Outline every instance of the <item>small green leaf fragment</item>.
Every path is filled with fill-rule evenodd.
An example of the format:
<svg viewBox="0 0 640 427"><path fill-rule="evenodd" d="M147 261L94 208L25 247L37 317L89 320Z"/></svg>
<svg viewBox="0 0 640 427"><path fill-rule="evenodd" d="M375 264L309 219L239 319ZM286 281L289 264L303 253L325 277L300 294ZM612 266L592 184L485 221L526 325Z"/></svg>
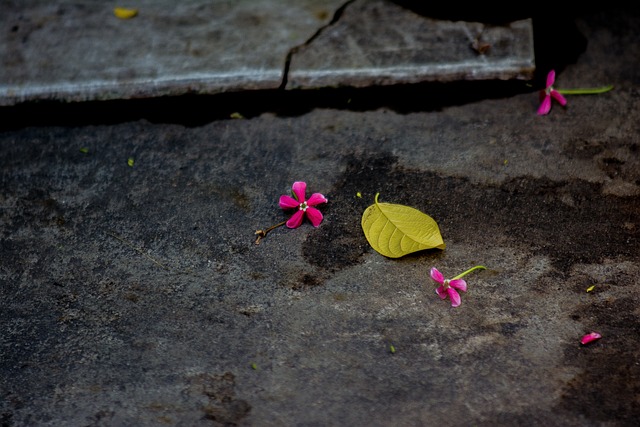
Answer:
<svg viewBox="0 0 640 427"><path fill-rule="evenodd" d="M134 165L134 158L130 157L129 157L127 161L127 163L129 167L133 167Z"/></svg>
<svg viewBox="0 0 640 427"><path fill-rule="evenodd" d="M256 363L251 363L251 367L253 370L257 370L258 368Z"/></svg>
<svg viewBox="0 0 640 427"><path fill-rule="evenodd" d="M395 354L396 353L396 349L394 345L390 344L389 349L389 350L391 354Z"/></svg>
<svg viewBox="0 0 640 427"><path fill-rule="evenodd" d="M244 119L245 117L241 114L239 112L235 112L230 114L230 118L235 119Z"/></svg>
<svg viewBox="0 0 640 427"><path fill-rule="evenodd" d="M89 149L85 147L81 147L79 150L81 153L86 154L89 152Z"/></svg>
<svg viewBox="0 0 640 427"><path fill-rule="evenodd" d="M356 195L358 198L362 198L362 196L361 192L357 192Z"/></svg>
<svg viewBox="0 0 640 427"><path fill-rule="evenodd" d="M587 293L591 292L595 289L595 285L591 285L593 286L589 286L586 290Z"/></svg>

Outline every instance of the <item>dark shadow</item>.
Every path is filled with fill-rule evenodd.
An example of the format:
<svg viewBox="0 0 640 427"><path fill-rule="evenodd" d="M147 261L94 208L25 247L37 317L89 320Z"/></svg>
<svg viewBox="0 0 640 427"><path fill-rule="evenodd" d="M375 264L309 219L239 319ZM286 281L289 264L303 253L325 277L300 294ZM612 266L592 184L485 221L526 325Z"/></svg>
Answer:
<svg viewBox="0 0 640 427"><path fill-rule="evenodd" d="M211 95L189 95L143 99L81 102L71 103L48 101L25 103L10 107L0 107L0 117L3 117L0 130L18 129L30 126L66 126L107 125L140 120L146 120L153 123L168 123L179 124L189 127L201 126L214 121L237 117L250 118L266 113L289 117L299 116L318 108L357 111L367 111L386 108L402 114L423 111L436 111L450 106L461 105L486 99L504 98L535 90L525 81L462 81L450 83L425 83L406 85L379 86L364 88L331 88L312 90L279 90L249 91Z"/></svg>
<svg viewBox="0 0 640 427"><path fill-rule="evenodd" d="M576 63L579 57L587 49L587 40L578 30L574 17L562 14L546 14L533 17L534 39L534 47L536 62L536 71L533 83L537 88L545 85L547 73L552 69L560 74L568 65Z"/></svg>

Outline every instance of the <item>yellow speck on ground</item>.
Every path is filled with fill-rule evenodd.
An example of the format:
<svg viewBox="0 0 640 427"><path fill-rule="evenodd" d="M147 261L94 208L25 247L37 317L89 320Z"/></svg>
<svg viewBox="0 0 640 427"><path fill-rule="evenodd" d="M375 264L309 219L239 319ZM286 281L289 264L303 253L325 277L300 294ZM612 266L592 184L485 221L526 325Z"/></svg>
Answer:
<svg viewBox="0 0 640 427"><path fill-rule="evenodd" d="M138 9L134 9L117 7L115 8L114 9L114 14L117 18L122 19L130 19L138 15Z"/></svg>

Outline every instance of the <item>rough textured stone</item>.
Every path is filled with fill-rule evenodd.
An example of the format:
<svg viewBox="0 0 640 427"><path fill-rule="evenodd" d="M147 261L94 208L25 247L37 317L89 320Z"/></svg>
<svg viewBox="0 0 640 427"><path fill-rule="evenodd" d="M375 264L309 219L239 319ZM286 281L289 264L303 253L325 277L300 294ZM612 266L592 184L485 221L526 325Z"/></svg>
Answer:
<svg viewBox="0 0 640 427"><path fill-rule="evenodd" d="M288 76L288 88L303 88L333 86L367 86L372 85L414 83L426 81L442 81L496 79L531 79L535 68L532 21L527 19L501 25L491 25L478 22L448 21L422 16L400 6L384 0L369 1L360 0L346 8L340 19L293 55Z"/></svg>
<svg viewBox="0 0 640 427"><path fill-rule="evenodd" d="M532 71L531 24L527 21L489 28L479 24L459 24L427 19L397 5L383 3L299 0L192 0L177 2L143 0L134 2L140 13L133 19L121 20L115 17L111 2L81 2L66 0L50 3L31 0L4 2L0 26L6 30L0 33L0 106L39 100L76 101L142 98L189 94L212 94L230 91L276 89L282 86L292 57L294 75L288 87L295 88L355 84L403 83L437 79L521 78ZM476 37L481 46L492 45L482 54L470 48ZM348 11L346 24L331 22L341 16L341 7ZM379 16L380 7L387 16Z"/></svg>
<svg viewBox="0 0 640 427"><path fill-rule="evenodd" d="M614 84L615 90L598 96L569 96L566 109L555 103L549 116L537 116L537 90L502 92L484 84L438 87L434 85L323 92L333 108L310 103L308 94L281 91L260 103L265 110L252 116L237 108L255 98L232 102L227 113L239 111L246 119L221 118L193 125L177 119L235 100L225 93L189 107L174 99L168 105L170 123L118 116L123 105L82 105L97 116L68 126L44 124L26 108L3 109L2 119L22 111L26 126L3 123L0 133L0 424L11 426L358 426L513 426L522 425L608 427L635 426L640 418L640 309L640 73L632 58L640 58L640 12L635 8L614 9L605 12L581 11L576 26L588 41L587 49L558 70L556 88L589 87ZM378 191L381 201L407 204L431 215L439 225L448 247L391 260L372 251L360 229L360 217ZM256 246L254 231L288 218L276 202L300 178L329 198L320 227L278 228ZM478 263L489 269L467 275L468 289L455 309L436 295L427 275L432 265L450 277ZM581 347L581 335L596 330L603 339ZM281 96L288 109L280 111L267 108Z"/></svg>
<svg viewBox="0 0 640 427"><path fill-rule="evenodd" d="M145 97L191 93L214 93L243 89L273 89L281 85L288 49L310 38L318 28L329 22L335 10L342 2L334 0L313 1L309 0L282 1L266 0L227 1L223 0L191 0L178 2L150 0L137 1L133 3L139 10L138 16L128 20L117 19L113 12L113 3L100 1L82 2L66 0L49 3L33 1L4 1L0 24L5 30L0 37L0 57L4 65L0 68L0 105L10 105L27 100L50 99L69 101Z"/></svg>

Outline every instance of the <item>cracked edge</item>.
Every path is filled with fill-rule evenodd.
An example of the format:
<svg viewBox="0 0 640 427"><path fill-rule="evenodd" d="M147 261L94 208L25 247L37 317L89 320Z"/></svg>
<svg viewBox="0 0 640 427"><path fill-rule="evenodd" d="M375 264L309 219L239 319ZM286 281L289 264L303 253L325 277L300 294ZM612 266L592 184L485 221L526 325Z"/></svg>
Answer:
<svg viewBox="0 0 640 427"><path fill-rule="evenodd" d="M411 84L436 81L449 82L460 80L532 80L536 67L532 23L530 18L521 19L498 25L494 25L473 21L442 21L453 25L466 24L461 27L469 40L469 49L476 52L476 58L463 58L454 63L441 64L403 63L360 67L346 67L338 62L330 69L312 61L306 65L295 64L292 70L292 62L305 57L305 50L313 50L312 42L338 23L347 7L355 3L355 0L350 0L341 6L335 13L332 21L321 27L307 41L290 49L286 58L280 89L288 90L295 89L314 89L339 86L361 87L397 84ZM521 36L525 42L516 52L510 52L510 56L503 58L505 51L487 61L483 53L492 45L487 41L483 42L483 38L493 33L492 27L509 27L511 34L498 40L499 42L510 41L516 36ZM472 34L470 26L478 25L477 34Z"/></svg>
<svg viewBox="0 0 640 427"><path fill-rule="evenodd" d="M334 12L333 18L326 24L322 26L308 39L303 43L295 46L290 49L285 58L284 71L283 69L282 80L279 89L283 90L287 87L289 72L292 60L294 54L298 53L301 49L308 46L326 30L336 24L339 20L346 9L357 0L348 0Z"/></svg>

